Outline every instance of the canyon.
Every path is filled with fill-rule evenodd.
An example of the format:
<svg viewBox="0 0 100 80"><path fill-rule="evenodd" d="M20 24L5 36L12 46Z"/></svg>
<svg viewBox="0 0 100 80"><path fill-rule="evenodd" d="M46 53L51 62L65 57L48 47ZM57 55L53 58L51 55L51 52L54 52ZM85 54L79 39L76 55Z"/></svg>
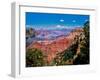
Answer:
<svg viewBox="0 0 100 80"><path fill-rule="evenodd" d="M83 33L83 29L81 28L77 28L73 30L68 33L69 34L65 33L68 35L61 36L54 39L50 39L46 38L43 40L32 41L32 42L28 47L27 45L27 49L29 49L36 48L41 50L46 57L45 56L45 61L46 59L47 63L53 62L52 61L56 56L58 54L64 51L65 50L66 50L73 44L76 37L78 37Z"/></svg>

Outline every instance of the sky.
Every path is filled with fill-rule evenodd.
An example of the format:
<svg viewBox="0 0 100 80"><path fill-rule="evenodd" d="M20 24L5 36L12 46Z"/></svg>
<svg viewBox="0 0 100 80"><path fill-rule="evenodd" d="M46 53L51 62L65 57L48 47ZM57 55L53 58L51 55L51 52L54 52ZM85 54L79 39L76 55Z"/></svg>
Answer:
<svg viewBox="0 0 100 80"><path fill-rule="evenodd" d="M31 27L39 29L44 28L50 29L51 28L59 28L74 27L83 27L84 23L87 21L89 21L89 15L85 15L73 14L65 14L51 13L38 13L30 12L26 12L26 16L25 14L26 18L25 22L26 21L25 23L26 27Z"/></svg>

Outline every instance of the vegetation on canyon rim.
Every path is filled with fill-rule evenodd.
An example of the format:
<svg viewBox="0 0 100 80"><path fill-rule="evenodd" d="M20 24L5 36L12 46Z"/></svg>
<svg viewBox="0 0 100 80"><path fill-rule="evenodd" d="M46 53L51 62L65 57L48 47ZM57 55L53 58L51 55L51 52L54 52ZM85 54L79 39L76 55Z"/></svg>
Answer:
<svg viewBox="0 0 100 80"><path fill-rule="evenodd" d="M54 59L49 63L45 60L46 57L41 50L36 48L30 49L26 49L26 66L29 67L34 67L39 66L37 67L42 66L50 66L57 65L55 66L62 65L72 65L85 64L89 64L90 60L89 62L90 58L89 60L89 21L88 21L84 24L83 31L80 35L75 37L74 40L69 48L60 53L58 53ZM37 32L34 32L34 37L36 33ZM31 34L28 32L27 30L28 34Z"/></svg>

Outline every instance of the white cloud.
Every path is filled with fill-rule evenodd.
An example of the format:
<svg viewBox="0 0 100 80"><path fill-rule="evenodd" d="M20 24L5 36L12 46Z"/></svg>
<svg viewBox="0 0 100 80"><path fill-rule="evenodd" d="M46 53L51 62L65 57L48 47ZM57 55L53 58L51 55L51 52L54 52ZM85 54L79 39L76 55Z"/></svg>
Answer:
<svg viewBox="0 0 100 80"><path fill-rule="evenodd" d="M60 25L55 26L58 28L62 28L62 26Z"/></svg>
<svg viewBox="0 0 100 80"><path fill-rule="evenodd" d="M67 26L57 25L56 28L65 29L73 29L78 28L82 28L82 26Z"/></svg>
<svg viewBox="0 0 100 80"><path fill-rule="evenodd" d="M56 28L62 28L60 29L65 28L66 28L66 26L58 25L57 24Z"/></svg>
<svg viewBox="0 0 100 80"><path fill-rule="evenodd" d="M64 22L63 18L62 20L61 18L60 22Z"/></svg>
<svg viewBox="0 0 100 80"><path fill-rule="evenodd" d="M75 20L71 21L75 23L77 21Z"/></svg>
<svg viewBox="0 0 100 80"><path fill-rule="evenodd" d="M87 20L86 18L85 22L89 21Z"/></svg>

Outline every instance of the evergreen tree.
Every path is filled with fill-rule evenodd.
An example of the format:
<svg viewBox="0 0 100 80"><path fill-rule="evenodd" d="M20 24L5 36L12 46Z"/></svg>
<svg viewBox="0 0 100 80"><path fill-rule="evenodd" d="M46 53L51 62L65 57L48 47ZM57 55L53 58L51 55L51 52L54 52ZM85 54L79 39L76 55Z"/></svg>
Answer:
<svg viewBox="0 0 100 80"><path fill-rule="evenodd" d="M89 29L89 21L87 21L84 25L83 29L84 31L84 37L85 35L84 39L81 40L79 44L81 45L80 50L80 55L77 55L79 56L75 59L74 64L89 64L89 59L90 61L89 56L89 32L90 34ZM83 36L82 34L81 36Z"/></svg>
<svg viewBox="0 0 100 80"><path fill-rule="evenodd" d="M43 57L44 57L42 52L40 50L36 49L28 49L26 52L26 66L29 67L43 66L45 64L44 61Z"/></svg>

